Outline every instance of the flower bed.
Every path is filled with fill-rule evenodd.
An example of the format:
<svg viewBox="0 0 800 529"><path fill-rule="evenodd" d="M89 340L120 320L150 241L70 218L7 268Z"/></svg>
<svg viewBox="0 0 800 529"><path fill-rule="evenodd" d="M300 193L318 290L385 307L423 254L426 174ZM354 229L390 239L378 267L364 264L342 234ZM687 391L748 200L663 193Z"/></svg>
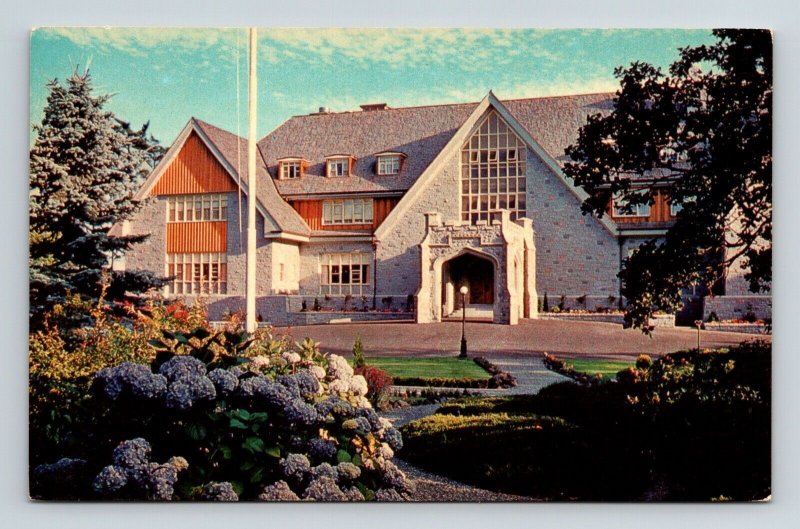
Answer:
<svg viewBox="0 0 800 529"><path fill-rule="evenodd" d="M510 373L503 371L484 357L477 357L472 360L491 376L483 378L463 377L407 376L393 376L394 386L404 386L448 388L491 389L502 389L516 386L516 379Z"/></svg>
<svg viewBox="0 0 800 529"><path fill-rule="evenodd" d="M755 342L720 351L684 351L661 356L651 363L637 362L637 366L620 372L616 383L601 384L590 382L584 385L566 382L549 385L537 394L506 397L476 397L447 401L434 415L412 422L402 428L404 439L403 459L428 471L489 490L523 495L542 500L579 501L744 501L763 500L770 495L770 344Z"/></svg>
<svg viewBox="0 0 800 529"><path fill-rule="evenodd" d="M367 399L367 380L354 372L343 357L321 354L311 340L295 345L268 336L258 341L200 328L191 333L165 333L160 340L152 340L157 356L150 366L125 362L96 372L83 418L67 433L76 440L57 463L35 465L31 477L31 496L40 499L72 499L229 500L245 499L301 501L403 500L411 486L391 460L403 443L400 434L389 422L378 417Z"/></svg>

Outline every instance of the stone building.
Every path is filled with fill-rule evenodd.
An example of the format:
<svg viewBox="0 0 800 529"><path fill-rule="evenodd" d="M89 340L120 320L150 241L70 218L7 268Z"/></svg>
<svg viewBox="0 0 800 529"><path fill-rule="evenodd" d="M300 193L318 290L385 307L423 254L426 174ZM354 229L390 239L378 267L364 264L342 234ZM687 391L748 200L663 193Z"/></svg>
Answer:
<svg viewBox="0 0 800 529"><path fill-rule="evenodd" d="M151 237L126 255L124 266L152 271L171 278L164 295L187 298L204 297L212 320L244 307L246 216L249 178L257 178L258 269L257 306L261 319L276 324L318 323L342 317L341 312L312 309L347 309L351 321L414 316L418 322L439 321L461 308L460 287L467 287L466 304L497 323L514 324L521 318L534 318L545 294L553 304L589 309L618 307L621 302L618 274L623 258L645 239L662 236L680 207L669 202L668 189L656 190L653 203L625 212L611 204L604 218L581 215L580 206L586 195L563 175L564 149L575 140L588 115L612 110L611 93L499 101L491 91L481 102L393 109L384 104L363 105L357 112L320 112L291 118L258 142L257 175L247 175L247 140L192 117L135 198L147 201L136 218L114 229L127 233L149 233ZM741 295L735 298L715 297L718 317L734 317L747 306L766 315L769 297Z"/></svg>

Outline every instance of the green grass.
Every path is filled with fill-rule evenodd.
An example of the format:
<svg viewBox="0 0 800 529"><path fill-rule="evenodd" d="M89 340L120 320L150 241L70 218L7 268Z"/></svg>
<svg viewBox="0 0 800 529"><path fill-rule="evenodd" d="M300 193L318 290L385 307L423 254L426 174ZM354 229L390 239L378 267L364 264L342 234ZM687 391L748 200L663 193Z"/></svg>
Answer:
<svg viewBox="0 0 800 529"><path fill-rule="evenodd" d="M461 359L453 357L438 358L420 357L399 357L395 358L383 357L366 358L366 364L385 370L393 377L402 378L411 377L430 378L477 379L481 380L492 378L488 373L471 359Z"/></svg>
<svg viewBox="0 0 800 529"><path fill-rule="evenodd" d="M577 359L561 358L567 365L572 365L575 370L579 372L585 373L590 375L601 374L604 379L613 379L618 371L634 366L634 361L601 359L581 358Z"/></svg>
<svg viewBox="0 0 800 529"><path fill-rule="evenodd" d="M705 501L722 496L739 501L764 498L770 491L770 345L746 344L728 352L696 353L692 351L673 353L655 360L646 377L624 377L617 383L583 385L565 381L545 387L538 394L503 397L470 397L446 401L435 414L402 426L404 445L397 455L420 468L489 490L548 500L632 501L646 498L683 501ZM610 375L633 364L622 360L565 360L581 370Z"/></svg>

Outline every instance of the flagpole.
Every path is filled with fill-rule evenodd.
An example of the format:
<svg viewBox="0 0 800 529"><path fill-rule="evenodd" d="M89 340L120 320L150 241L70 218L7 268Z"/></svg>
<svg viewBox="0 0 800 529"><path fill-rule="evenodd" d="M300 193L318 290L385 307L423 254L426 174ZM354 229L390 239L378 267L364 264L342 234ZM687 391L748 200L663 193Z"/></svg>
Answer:
<svg viewBox="0 0 800 529"><path fill-rule="evenodd" d="M256 141L257 87L256 64L256 45L257 33L256 28L250 28L249 33L250 40L249 47L248 115L249 123L247 161L248 173L248 194L247 199L248 212L246 264L246 329L248 333L254 333L257 327L256 314L256 211L257 189L256 166Z"/></svg>

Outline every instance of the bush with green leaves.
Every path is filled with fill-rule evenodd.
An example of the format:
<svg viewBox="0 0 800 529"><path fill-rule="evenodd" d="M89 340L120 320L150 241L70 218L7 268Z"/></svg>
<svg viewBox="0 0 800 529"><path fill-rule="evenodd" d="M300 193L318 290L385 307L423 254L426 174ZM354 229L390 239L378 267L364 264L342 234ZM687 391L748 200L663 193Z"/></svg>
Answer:
<svg viewBox="0 0 800 529"><path fill-rule="evenodd" d="M367 399L367 380L355 374L343 357L322 354L311 339L297 344L268 337L254 342L246 334L214 333L202 328L189 333L166 333L151 342L158 352L150 366L127 362L98 370L93 378L89 420L75 426L73 433L81 441L62 457L81 463L38 465L32 473L31 495L48 500L75 497L82 499L221 500L251 499L272 500L403 500L410 490L410 483L391 460L403 441L398 431L376 413ZM53 489L52 483L66 481L63 468L81 468L71 486ZM246 358L241 354L244 350L259 353Z"/></svg>
<svg viewBox="0 0 800 529"><path fill-rule="evenodd" d="M767 342L748 342L728 350L680 351L654 359L641 355L634 366L619 372L615 380L604 382L590 377L581 383L563 382L544 387L538 394L509 397L474 397L447 402L433 416L405 425L403 458L428 470L483 488L550 500L612 501L655 500L680 501L706 501L722 498L740 501L764 499L770 495L771 347ZM549 357L563 367L565 363Z"/></svg>

